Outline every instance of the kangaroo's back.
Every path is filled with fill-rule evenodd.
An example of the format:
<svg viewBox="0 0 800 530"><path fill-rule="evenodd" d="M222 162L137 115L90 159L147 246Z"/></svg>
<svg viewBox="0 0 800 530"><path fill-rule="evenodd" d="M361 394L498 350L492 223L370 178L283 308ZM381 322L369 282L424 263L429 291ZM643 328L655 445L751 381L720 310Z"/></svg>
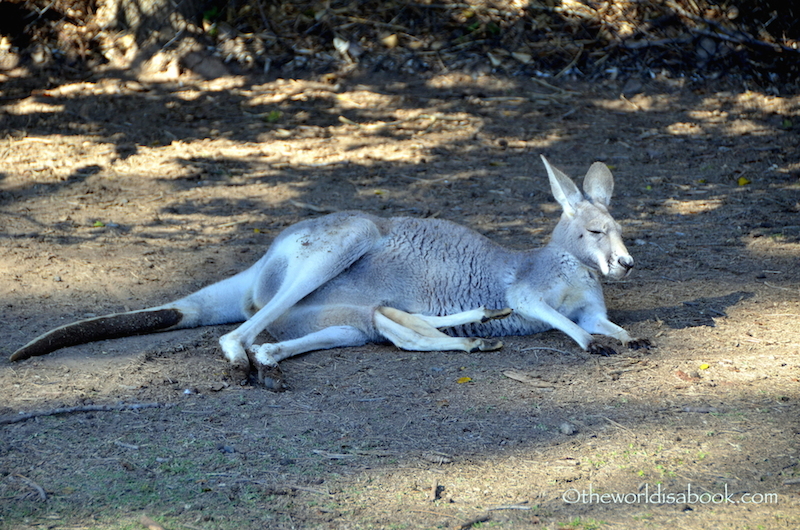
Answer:
<svg viewBox="0 0 800 530"><path fill-rule="evenodd" d="M435 315L456 312L481 305L488 307L505 307L504 294L513 277L523 254L504 248L472 230L452 222L436 219L420 219L400 217L391 219L383 244L364 257L364 265L374 270L381 269L390 271L393 277L404 277L407 284L402 291L396 291L393 284L383 284L381 296L405 306L408 311Z"/></svg>
<svg viewBox="0 0 800 530"><path fill-rule="evenodd" d="M477 307L499 308L508 306L506 292L519 276L521 270L534 268L539 250L519 251L504 248L473 230L449 221L429 218L394 217L390 218L372 218L382 235L367 252L349 268L301 301L297 307L353 306L362 307L388 306L410 313L434 316L458 313ZM450 327L449 334L459 336L496 336L534 333L545 329L540 325L512 315L506 318Z"/></svg>

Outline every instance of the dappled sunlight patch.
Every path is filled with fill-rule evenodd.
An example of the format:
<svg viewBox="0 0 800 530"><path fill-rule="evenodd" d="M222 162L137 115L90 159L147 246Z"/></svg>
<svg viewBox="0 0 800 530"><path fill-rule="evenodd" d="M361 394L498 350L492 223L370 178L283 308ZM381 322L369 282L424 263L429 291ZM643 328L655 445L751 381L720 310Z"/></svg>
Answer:
<svg viewBox="0 0 800 530"><path fill-rule="evenodd" d="M704 213L713 212L724 205L724 199L712 198L707 199L685 200L666 199L663 203L666 211L671 214L684 215L694 215Z"/></svg>
<svg viewBox="0 0 800 530"><path fill-rule="evenodd" d="M697 121L689 124L674 124L667 129L673 134L686 134L690 135L705 132L709 133L716 131L727 135L756 134L772 134L774 128L750 119L738 118L728 112L717 109L710 110L702 109L688 111L687 115Z"/></svg>
<svg viewBox="0 0 800 530"><path fill-rule="evenodd" d="M732 110L740 112L756 112L768 114L775 113L789 113L796 115L800 113L800 96L795 95L787 97L783 96L776 96L754 91L747 91L740 93L729 93L731 92L720 93L704 99L703 105L711 106L720 106L725 105L729 106Z"/></svg>
<svg viewBox="0 0 800 530"><path fill-rule="evenodd" d="M704 130L702 126L696 123L690 122L677 122L667 126L665 129L667 133L678 136L696 136L704 134Z"/></svg>
<svg viewBox="0 0 800 530"><path fill-rule="evenodd" d="M800 225L795 225L786 227L778 227L771 229L765 229L755 234L748 236L745 240L748 251L752 253L773 259L797 260L800 255Z"/></svg>
<svg viewBox="0 0 800 530"><path fill-rule="evenodd" d="M28 115L62 113L65 109L65 105L61 104L53 104L44 102L34 96L32 96L8 105L4 106L3 112L8 114L21 116Z"/></svg>
<svg viewBox="0 0 800 530"><path fill-rule="evenodd" d="M442 74L438 74L431 77L426 83L430 88L439 89L452 89L468 87L476 87L500 92L504 91L511 95L515 92L521 91L519 84L512 78L503 78L491 76L475 76L462 72L455 71Z"/></svg>
<svg viewBox="0 0 800 530"><path fill-rule="evenodd" d="M669 94L637 94L629 98L625 97L621 97L613 99L592 99L591 102L595 107L609 110L617 112L631 113L636 112L663 112L671 108L678 101L678 96Z"/></svg>

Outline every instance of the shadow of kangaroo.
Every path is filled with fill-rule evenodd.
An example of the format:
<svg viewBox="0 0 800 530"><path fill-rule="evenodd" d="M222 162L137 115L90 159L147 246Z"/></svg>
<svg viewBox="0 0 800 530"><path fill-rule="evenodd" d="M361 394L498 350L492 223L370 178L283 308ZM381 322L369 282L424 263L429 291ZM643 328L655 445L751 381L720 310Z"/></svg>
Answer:
<svg viewBox="0 0 800 530"><path fill-rule="evenodd" d="M547 246L527 251L507 250L468 228L440 219L382 218L359 212L342 212L300 222L280 232L262 259L245 271L163 306L83 320L51 330L13 353L12 362L45 354L60 348L100 340L198 326L243 322L241 326L220 338L221 350L237 372L254 374L263 385L276 390L284 387L279 361L308 351L388 341L407 351L492 351L503 346L499 340L475 337L526 335L553 329L562 330L587 352L604 355L615 353L613 349L594 340L592 333L611 337L631 348L650 347L649 340L632 338L624 329L608 320L599 275L618 278L628 275L635 264L621 239L621 227L607 212L613 190L613 177L606 165L596 162L587 170L582 193L572 180L542 157L554 197L564 210ZM276 339L276 343L255 344L257 336L265 330Z"/></svg>

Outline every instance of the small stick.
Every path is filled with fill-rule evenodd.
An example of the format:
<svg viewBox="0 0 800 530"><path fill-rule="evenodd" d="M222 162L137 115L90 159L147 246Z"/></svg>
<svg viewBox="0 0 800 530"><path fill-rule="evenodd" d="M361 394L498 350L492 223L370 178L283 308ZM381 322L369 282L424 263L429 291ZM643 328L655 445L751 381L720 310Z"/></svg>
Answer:
<svg viewBox="0 0 800 530"><path fill-rule="evenodd" d="M36 483L30 479L22 475L18 474L14 474L13 476L18 478L26 484L32 488L36 490L40 498L40 500L45 501L47 500L47 495L44 489Z"/></svg>
<svg viewBox="0 0 800 530"><path fill-rule="evenodd" d="M433 502L439 500L441 493L444 488L441 487L438 480L434 480L431 489L430 493L429 500Z"/></svg>
<svg viewBox="0 0 800 530"><path fill-rule="evenodd" d="M310 488L296 485L288 485L287 487L291 489L299 491L303 491L315 494L327 496L332 496L331 494L326 492L315 489Z"/></svg>
<svg viewBox="0 0 800 530"><path fill-rule="evenodd" d="M457 530L467 530L477 524L489 521L491 518L489 514L484 515L480 516L464 523L459 526Z"/></svg>
<svg viewBox="0 0 800 530"><path fill-rule="evenodd" d="M633 434L633 432L629 429L623 425L605 416L601 415L598 416L603 419L604 419L613 425L629 433Z"/></svg>
<svg viewBox="0 0 800 530"><path fill-rule="evenodd" d="M554 79L558 79L570 70L577 62L581 56L584 50L583 44L582 46L581 44L577 53L570 63L554 76Z"/></svg>
<svg viewBox="0 0 800 530"><path fill-rule="evenodd" d="M0 418L0 425L4 425L16 423L39 417L63 414L67 414L83 412L116 411L127 410L136 410L150 408L156 408L170 406L169 404L157 403L143 403L141 404L115 405L91 405L59 408L47 410L29 412L10 417Z"/></svg>
<svg viewBox="0 0 800 530"><path fill-rule="evenodd" d="M551 351L565 355L571 355L571 352L569 352L561 350L555 348L545 347L528 347L530 348L525 348L520 350L521 352L532 351L536 351L540 350L545 351Z"/></svg>
<svg viewBox="0 0 800 530"><path fill-rule="evenodd" d="M456 519L458 519L458 517L456 516L444 513L427 510L412 509L408 511L410 511L416 513L424 513L431 514L444 517L448 517Z"/></svg>

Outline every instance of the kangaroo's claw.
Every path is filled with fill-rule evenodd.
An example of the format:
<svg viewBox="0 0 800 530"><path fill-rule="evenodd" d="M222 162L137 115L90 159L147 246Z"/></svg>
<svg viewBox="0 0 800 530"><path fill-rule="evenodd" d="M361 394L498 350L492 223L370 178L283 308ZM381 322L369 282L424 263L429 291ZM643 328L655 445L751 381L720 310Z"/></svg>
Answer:
<svg viewBox="0 0 800 530"><path fill-rule="evenodd" d="M591 354L599 355L604 356L608 356L617 354L616 350L612 348L597 342L592 342L588 346L586 351Z"/></svg>
<svg viewBox="0 0 800 530"><path fill-rule="evenodd" d="M650 349L653 345L649 339L633 339L625 345L630 349L636 350L641 349Z"/></svg>

